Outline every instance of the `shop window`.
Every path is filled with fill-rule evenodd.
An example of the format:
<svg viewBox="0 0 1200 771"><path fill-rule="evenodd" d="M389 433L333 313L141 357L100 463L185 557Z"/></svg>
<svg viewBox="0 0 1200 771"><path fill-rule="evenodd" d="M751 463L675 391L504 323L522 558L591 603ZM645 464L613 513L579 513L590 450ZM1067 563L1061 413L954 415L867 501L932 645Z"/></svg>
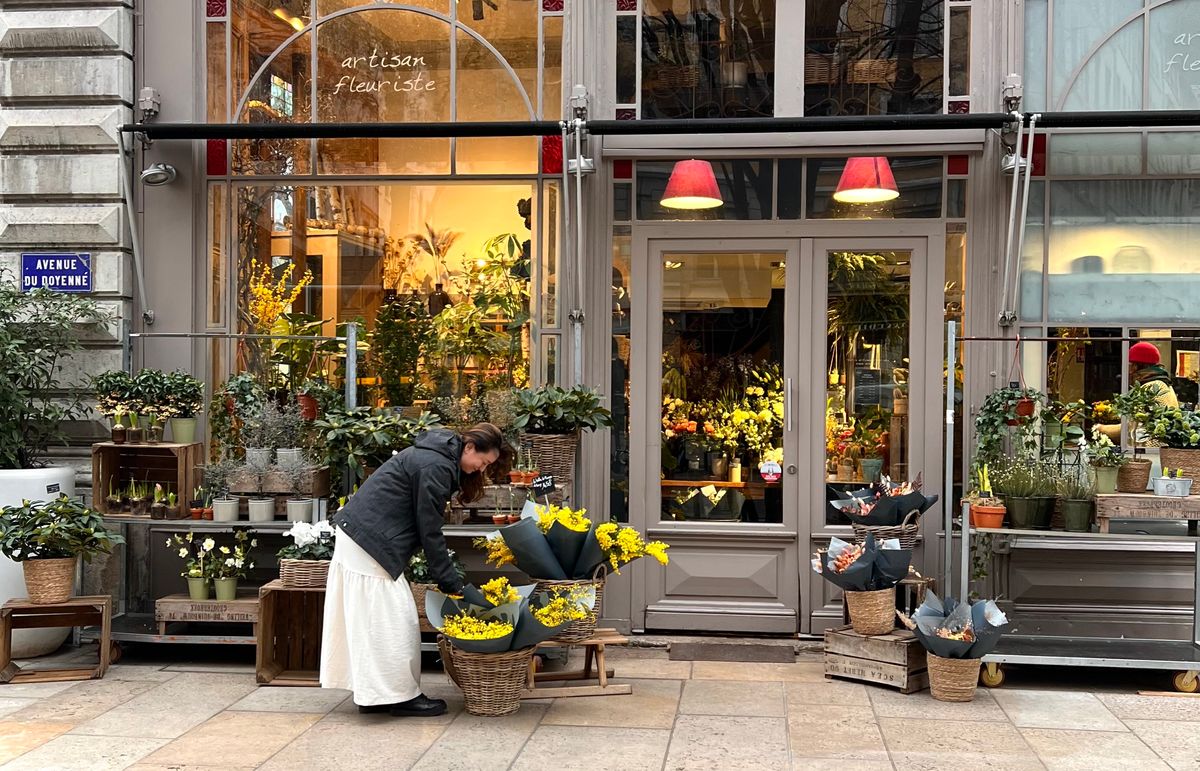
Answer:
<svg viewBox="0 0 1200 771"><path fill-rule="evenodd" d="M807 216L820 219L873 219L940 218L942 214L942 198L944 158L940 156L923 157L889 157L884 160L894 179L896 198L876 203L844 202L833 198L847 168L847 158L812 158L807 160L806 190ZM874 183L886 188L889 184L886 179L877 179Z"/></svg>
<svg viewBox="0 0 1200 771"><path fill-rule="evenodd" d="M1123 391L1124 362L1120 328L1092 327L1050 327L1045 337L1058 339L1045 344L1046 356L1046 392L1049 398L1066 403L1081 401L1091 404L1108 401L1114 394ZM1120 419L1110 414L1102 406L1099 418L1092 422L1104 424L1120 423ZM1086 338L1115 338L1110 340Z"/></svg>
<svg viewBox="0 0 1200 771"><path fill-rule="evenodd" d="M208 279L207 325L211 328L221 328L225 322L226 286L228 279L228 240L227 236L228 204L228 196L227 183L210 184L208 191L207 251L208 255L207 269Z"/></svg>
<svg viewBox="0 0 1200 771"><path fill-rule="evenodd" d="M1018 294L1019 316L1022 321L1038 321L1042 319L1043 309L1043 270L1045 251L1045 181L1033 180L1030 184L1030 191L1024 243L1020 256Z"/></svg>
<svg viewBox="0 0 1200 771"><path fill-rule="evenodd" d="M226 23L222 22L209 22L205 24L206 42L206 114L209 122L222 123L228 121L227 86Z"/></svg>
<svg viewBox="0 0 1200 771"><path fill-rule="evenodd" d="M715 4L690 0L643 0L641 23L641 117L646 118L760 117L774 115L775 38L776 0L742 0L736 3Z"/></svg>
<svg viewBox="0 0 1200 771"><path fill-rule="evenodd" d="M971 6L954 5L950 7L949 54L949 74L948 95L953 96L970 96L971 29Z"/></svg>
<svg viewBox="0 0 1200 771"><path fill-rule="evenodd" d="M629 520L630 438L631 309L632 301L630 290L631 252L631 228L627 225L614 226L612 245L611 323L612 327L611 356L611 407L614 425L610 432L610 497L609 516L624 523Z"/></svg>
<svg viewBox="0 0 1200 771"><path fill-rule="evenodd" d="M1131 176L1140 174L1142 167L1142 135L1134 133L1094 133L1090 134L1056 134L1047 157L1048 173L1057 176Z"/></svg>
<svg viewBox="0 0 1200 771"><path fill-rule="evenodd" d="M735 159L731 160L712 160L711 164L723 204L713 208L698 210L675 209L662 206L661 201L676 165L670 162L637 162L636 170L637 217L642 220L751 220L770 219L772 215L773 165L771 161L763 160Z"/></svg>
<svg viewBox="0 0 1200 771"><path fill-rule="evenodd" d="M235 7L239 12L233 16L231 34L232 75L237 97L233 117L235 122L257 124L306 123L310 121L311 33L306 33L281 49L275 48L295 32L292 26L275 15L258 0L236 0ZM233 170L235 174L256 175L280 175L311 173L310 143L306 140L287 139L233 140ZM273 100L273 79L292 86L291 114L286 114L277 108L278 100ZM252 83L249 79L265 67Z"/></svg>
<svg viewBox="0 0 1200 771"><path fill-rule="evenodd" d="M1154 175L1200 175L1200 132L1150 132L1147 137L1148 173Z"/></svg>
<svg viewBox="0 0 1200 771"><path fill-rule="evenodd" d="M943 26L943 2L939 0L810 0L805 6L804 63L805 115L913 114L942 112L944 95Z"/></svg>
<svg viewBox="0 0 1200 771"><path fill-rule="evenodd" d="M1130 330L1129 336L1150 342L1158 349L1160 356L1159 365L1165 372L1180 404L1185 409L1195 409L1200 401L1198 386L1200 382L1200 330L1193 328L1149 329L1142 328ZM1127 374L1130 384L1163 375L1161 371L1126 365L1129 369Z"/></svg>

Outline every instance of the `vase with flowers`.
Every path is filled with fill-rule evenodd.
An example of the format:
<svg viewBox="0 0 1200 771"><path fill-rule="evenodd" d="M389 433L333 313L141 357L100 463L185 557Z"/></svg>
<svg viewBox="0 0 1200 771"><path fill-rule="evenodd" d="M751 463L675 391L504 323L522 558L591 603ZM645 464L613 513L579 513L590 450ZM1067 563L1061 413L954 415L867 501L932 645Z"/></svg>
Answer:
<svg viewBox="0 0 1200 771"><path fill-rule="evenodd" d="M210 599L212 553L216 546L215 541L210 537L200 538L190 531L185 535L176 534L166 539L167 548L177 550L179 558L184 559L184 568L180 575L187 580L189 596L193 601L204 601Z"/></svg>
<svg viewBox="0 0 1200 771"><path fill-rule="evenodd" d="M233 546L221 545L211 554L210 564L216 599L220 601L231 601L236 599L238 580L246 577L248 571L254 567L254 562L250 559L249 550L257 545L257 540L252 538L247 530L239 530L234 533L235 542Z"/></svg>

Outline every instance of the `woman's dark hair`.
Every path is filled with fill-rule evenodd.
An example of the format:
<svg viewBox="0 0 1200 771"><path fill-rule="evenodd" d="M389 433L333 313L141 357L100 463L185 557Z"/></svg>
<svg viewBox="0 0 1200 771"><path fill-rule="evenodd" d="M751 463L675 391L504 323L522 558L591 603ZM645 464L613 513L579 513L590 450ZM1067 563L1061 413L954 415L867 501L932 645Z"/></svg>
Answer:
<svg viewBox="0 0 1200 771"><path fill-rule="evenodd" d="M508 444L499 428L492 423L478 423L461 434L465 450L466 445L472 445L477 453L485 453L495 450L503 456L508 450ZM470 474L462 474L460 481L459 499L464 503L471 503L481 498L486 481L484 472L475 472Z"/></svg>

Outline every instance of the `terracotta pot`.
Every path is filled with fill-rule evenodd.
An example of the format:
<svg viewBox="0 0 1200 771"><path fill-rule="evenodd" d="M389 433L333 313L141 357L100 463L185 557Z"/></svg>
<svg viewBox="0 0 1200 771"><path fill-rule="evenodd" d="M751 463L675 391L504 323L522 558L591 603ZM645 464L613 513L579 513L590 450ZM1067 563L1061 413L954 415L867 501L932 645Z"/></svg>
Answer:
<svg viewBox="0 0 1200 771"><path fill-rule="evenodd" d="M190 515L192 520L199 520L203 519L204 508L198 507L191 507L190 510Z"/></svg>
<svg viewBox="0 0 1200 771"><path fill-rule="evenodd" d="M306 394L301 394L296 397L297 404L300 408L301 415L304 420L312 421L318 417L319 409L319 405L316 399L310 395Z"/></svg>
<svg viewBox="0 0 1200 771"><path fill-rule="evenodd" d="M202 510L202 519L210 521L214 519L214 509L211 507L207 507Z"/></svg>
<svg viewBox="0 0 1200 771"><path fill-rule="evenodd" d="M1027 418L1033 416L1035 407L1035 401L1029 398L1022 398L1016 402L1015 412L1017 416Z"/></svg>
<svg viewBox="0 0 1200 771"><path fill-rule="evenodd" d="M495 514L492 516L493 524L498 526L507 524L508 520L507 515L503 514Z"/></svg>
<svg viewBox="0 0 1200 771"><path fill-rule="evenodd" d="M997 529L1003 526L1006 510L1005 506L987 506L975 504L971 508L970 516L971 520L971 525L978 528Z"/></svg>
<svg viewBox="0 0 1200 771"><path fill-rule="evenodd" d="M508 476L510 483L515 485L523 483L524 476L522 472L517 470L513 470L508 472Z"/></svg>

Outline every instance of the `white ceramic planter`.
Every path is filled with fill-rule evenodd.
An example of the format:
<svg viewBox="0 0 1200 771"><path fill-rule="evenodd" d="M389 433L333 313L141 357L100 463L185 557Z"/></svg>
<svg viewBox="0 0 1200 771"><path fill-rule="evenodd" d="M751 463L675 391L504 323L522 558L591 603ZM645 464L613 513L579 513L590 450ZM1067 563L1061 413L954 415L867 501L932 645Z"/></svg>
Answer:
<svg viewBox="0 0 1200 771"><path fill-rule="evenodd" d="M276 450L276 461L278 465L283 466L290 464L300 464L303 460L302 450L298 448L281 448Z"/></svg>
<svg viewBox="0 0 1200 771"><path fill-rule="evenodd" d="M239 519L240 499L234 498L229 500L217 499L212 501L213 515L213 521L220 522L235 522Z"/></svg>
<svg viewBox="0 0 1200 771"><path fill-rule="evenodd" d="M289 499L286 504L287 518L289 522L312 522L313 503L312 499Z"/></svg>
<svg viewBox="0 0 1200 771"><path fill-rule="evenodd" d="M0 506L20 505L23 499L34 500L50 500L62 492L72 497L75 492L75 478L73 469L64 467L50 467L35 469L11 470L0 470ZM28 658L48 654L59 648L70 633L70 629L21 629L13 631L13 647L11 653L13 658ZM0 595L5 603L10 599L27 597L22 565L0 555Z"/></svg>
<svg viewBox="0 0 1200 771"><path fill-rule="evenodd" d="M248 503L249 509L249 521L261 523L274 521L275 503L274 499L268 498L266 499L250 499Z"/></svg>
<svg viewBox="0 0 1200 771"><path fill-rule="evenodd" d="M274 457L274 451L270 449L254 448L247 448L245 459L247 464L253 468L265 469L273 463Z"/></svg>

